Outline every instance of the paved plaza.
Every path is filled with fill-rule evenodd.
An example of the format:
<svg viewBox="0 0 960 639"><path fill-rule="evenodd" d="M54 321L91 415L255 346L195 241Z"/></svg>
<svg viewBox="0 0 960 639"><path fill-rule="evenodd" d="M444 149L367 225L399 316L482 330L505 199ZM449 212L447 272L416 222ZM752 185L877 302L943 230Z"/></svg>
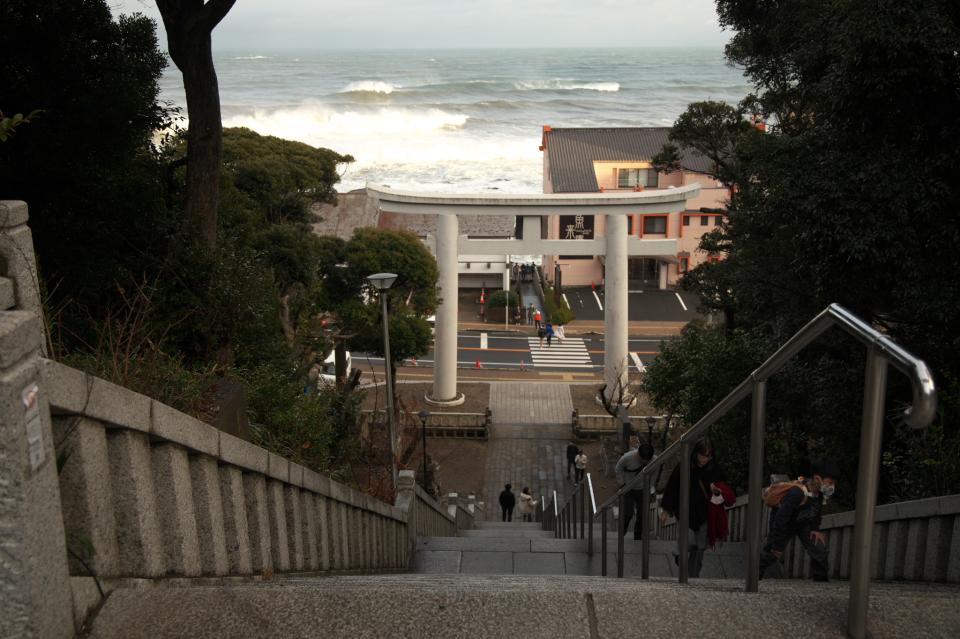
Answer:
<svg viewBox="0 0 960 639"><path fill-rule="evenodd" d="M536 498L556 492L561 501L571 484L566 477L565 449L570 437L570 418L573 407L568 384L558 383L510 383L496 382L491 384L490 397L493 424L490 436L484 487L484 495L488 505L484 516L490 520L499 520L501 513L496 499L506 483L511 483L516 495L527 485ZM515 511L515 518L520 519L519 513Z"/></svg>

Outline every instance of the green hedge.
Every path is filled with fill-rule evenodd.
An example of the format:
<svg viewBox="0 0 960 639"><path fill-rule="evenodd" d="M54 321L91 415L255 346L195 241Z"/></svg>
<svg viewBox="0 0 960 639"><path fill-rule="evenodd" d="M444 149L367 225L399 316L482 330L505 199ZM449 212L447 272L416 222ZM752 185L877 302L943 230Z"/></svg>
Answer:
<svg viewBox="0 0 960 639"><path fill-rule="evenodd" d="M558 304L554 298L554 289L550 288L544 288L544 297L545 319L550 321L554 324L561 325L566 324L575 319L575 315L569 307L561 297Z"/></svg>

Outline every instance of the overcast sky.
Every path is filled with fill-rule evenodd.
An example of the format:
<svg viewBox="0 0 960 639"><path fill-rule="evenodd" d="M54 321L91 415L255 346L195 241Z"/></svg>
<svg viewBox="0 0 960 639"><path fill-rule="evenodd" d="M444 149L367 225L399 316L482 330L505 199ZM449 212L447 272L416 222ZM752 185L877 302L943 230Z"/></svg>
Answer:
<svg viewBox="0 0 960 639"><path fill-rule="evenodd" d="M342 0L336 3L319 0L239 0L213 34L214 49L290 48L448 48L499 47L567 47L722 46L730 37L719 28L713 0ZM154 0L108 0L115 14L140 12L157 19L160 30L161 49L167 46Z"/></svg>

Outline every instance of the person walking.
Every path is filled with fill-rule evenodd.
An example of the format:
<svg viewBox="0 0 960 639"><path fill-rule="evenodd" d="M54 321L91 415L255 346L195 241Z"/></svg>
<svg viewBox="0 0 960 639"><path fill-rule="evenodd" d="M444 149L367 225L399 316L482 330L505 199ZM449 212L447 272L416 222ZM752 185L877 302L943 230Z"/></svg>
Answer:
<svg viewBox="0 0 960 639"><path fill-rule="evenodd" d="M533 318L534 318L535 327L539 329L542 327L542 316L540 311L537 307L534 312Z"/></svg>
<svg viewBox="0 0 960 639"><path fill-rule="evenodd" d="M699 577L702 566L704 553L708 545L708 514L711 497L720 493L717 483L726 481L723 470L716 461L713 445L707 438L702 438L693 446L690 463L689 514L688 549L678 548L678 552L689 552L688 577ZM665 523L668 514L675 517L678 515L680 500L680 474L681 466L679 463L671 474L661 500L661 523Z"/></svg>
<svg viewBox="0 0 960 639"><path fill-rule="evenodd" d="M571 468L575 469L575 463L580 449L574 442L569 442L566 448L567 467L566 472L568 480L572 479L571 474Z"/></svg>
<svg viewBox="0 0 960 639"><path fill-rule="evenodd" d="M555 334L556 339L557 337L558 344L562 345L565 338L565 333L563 324L559 324L554 328Z"/></svg>
<svg viewBox="0 0 960 639"><path fill-rule="evenodd" d="M533 522L533 515L536 509L536 503L534 497L531 495L528 487L524 487L520 493L519 502L519 511L522 517L522 521L527 522Z"/></svg>
<svg viewBox="0 0 960 639"><path fill-rule="evenodd" d="M839 469L833 462L823 460L813 465L812 470L813 478L771 485L765 493L764 502L773 508L771 513L769 533L760 554L760 576L761 580L766 570L780 559L790 537L795 536L810 558L810 576L815 581L827 582L829 573L827 536L820 530L822 504L826 499L834 495Z"/></svg>
<svg viewBox="0 0 960 639"><path fill-rule="evenodd" d="M526 308L526 324L529 325L532 323L533 313L534 315L535 308L533 302Z"/></svg>
<svg viewBox="0 0 960 639"><path fill-rule="evenodd" d="M502 515L502 521L507 522L512 521L512 516L514 508L516 504L516 499L511 490L512 486L509 483L505 485L505 489L499 494L499 503L501 507Z"/></svg>
<svg viewBox="0 0 960 639"><path fill-rule="evenodd" d="M576 483L580 483L584 479L588 461L587 456L582 448L580 448L575 459Z"/></svg>
<svg viewBox="0 0 960 639"><path fill-rule="evenodd" d="M555 335L555 331L552 323L548 320L545 326L545 330L547 342L547 348L551 347L553 339Z"/></svg>
<svg viewBox="0 0 960 639"><path fill-rule="evenodd" d="M630 450L622 455L615 466L615 472L618 490L633 481L653 458L655 452L649 443L644 442L639 444L638 448ZM620 534L624 536L629 529L630 520L636 515L634 526L634 539L638 540L642 538L646 516L642 508L643 491L642 486L637 486L624 494L624 510L621 520Z"/></svg>
<svg viewBox="0 0 960 639"><path fill-rule="evenodd" d="M542 325L538 325L537 331L537 335L539 339L539 348L542 349L545 336L546 336L546 328Z"/></svg>

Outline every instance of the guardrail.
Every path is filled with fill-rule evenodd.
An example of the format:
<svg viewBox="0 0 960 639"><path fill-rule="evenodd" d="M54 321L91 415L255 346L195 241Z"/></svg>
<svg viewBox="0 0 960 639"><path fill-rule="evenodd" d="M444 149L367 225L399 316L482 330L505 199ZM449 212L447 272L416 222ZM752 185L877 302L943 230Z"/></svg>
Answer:
<svg viewBox="0 0 960 639"><path fill-rule="evenodd" d="M960 494L887 504L876 507L872 536L874 543L870 559L870 574L873 579L960 583L960 539L954 531L960 530ZM856 511L846 511L822 516L820 530L828 536L830 578L848 579L851 573ZM780 562L783 577L808 578L809 563L805 561L805 553L794 539L787 544ZM731 543L745 541L747 536L746 518L749 497L743 494L727 511ZM659 529L659 539L673 540L677 538L677 521L672 518ZM763 506L762 521L769 521L769 507Z"/></svg>
<svg viewBox="0 0 960 639"><path fill-rule="evenodd" d="M931 422L936 412L936 394L931 374L926 364L838 304L832 304L802 328L662 454L650 462L641 473L599 507L604 520L608 509L628 491L639 487L643 495L642 512L650 512L649 497L653 474L667 461L680 456L679 546L688 547L690 459L694 443L705 431L746 397L752 396L750 461L748 494L759 495L761 491L766 405L767 380L784 367L788 361L830 328L837 326L865 344L868 352L864 386L864 401L851 564L848 633L858 639L866 635L866 618L870 584L870 565L875 505L877 496L877 478L880 461L885 394L888 365L892 364L911 379L913 390L913 402L904 414L904 420L910 427L923 428ZM756 592L758 588L761 529L761 501L749 501L746 522L748 554L745 591ZM644 534L642 545L642 578L649 578L650 534ZM681 583L688 582L689 554L681 551L679 558ZM618 552L618 575L622 576L623 549Z"/></svg>

